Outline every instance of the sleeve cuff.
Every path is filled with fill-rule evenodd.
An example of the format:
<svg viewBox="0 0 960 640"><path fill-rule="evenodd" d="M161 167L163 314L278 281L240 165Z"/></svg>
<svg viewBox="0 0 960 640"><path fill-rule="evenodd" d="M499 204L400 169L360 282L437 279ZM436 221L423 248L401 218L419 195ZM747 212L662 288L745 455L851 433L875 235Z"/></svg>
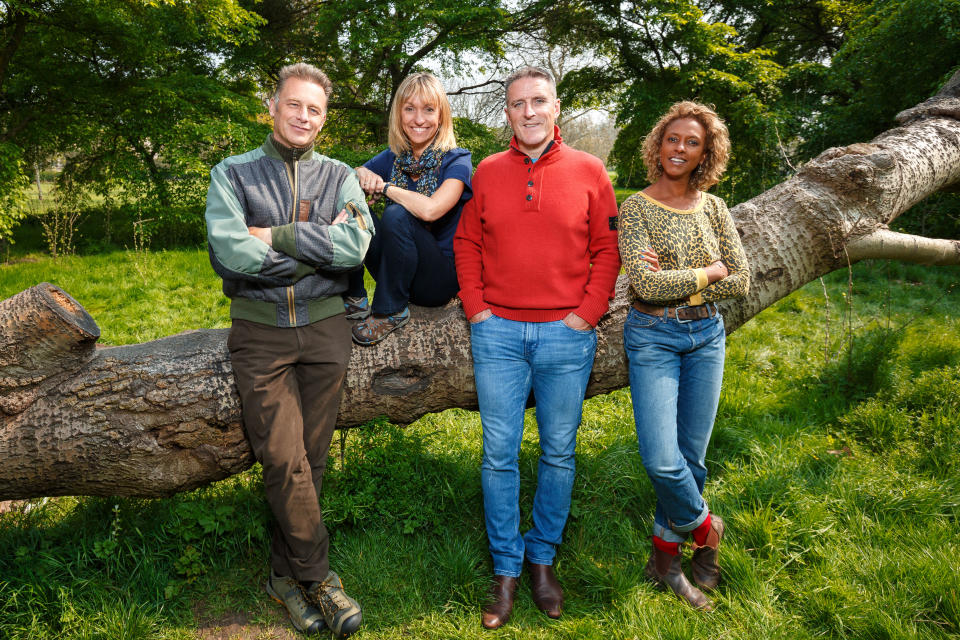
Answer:
<svg viewBox="0 0 960 640"><path fill-rule="evenodd" d="M272 227L271 231L272 235L272 245L275 250L295 258L299 258L297 251L296 244L295 223L288 223L290 224Z"/></svg>
<svg viewBox="0 0 960 640"><path fill-rule="evenodd" d="M298 261L297 265L294 271L294 279L298 281L299 280L308 275L315 272L315 269L311 266L305 263Z"/></svg>
<svg viewBox="0 0 960 640"><path fill-rule="evenodd" d="M708 277L707 277L705 269L699 268L695 270L697 278L697 290L698 292L704 289L709 283Z"/></svg>
<svg viewBox="0 0 960 640"><path fill-rule="evenodd" d="M482 291L469 292L461 290L459 294L465 314L468 319L491 306L483 300Z"/></svg>
<svg viewBox="0 0 960 640"><path fill-rule="evenodd" d="M609 303L606 298L598 302L591 300L584 300L578 308L574 310L574 313L593 326L596 327L600 319L609 309Z"/></svg>

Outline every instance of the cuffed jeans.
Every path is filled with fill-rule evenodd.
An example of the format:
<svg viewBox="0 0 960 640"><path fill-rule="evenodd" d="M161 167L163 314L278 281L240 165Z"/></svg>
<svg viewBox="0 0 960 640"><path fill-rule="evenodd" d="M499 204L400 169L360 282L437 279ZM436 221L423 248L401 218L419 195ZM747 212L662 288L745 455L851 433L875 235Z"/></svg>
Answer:
<svg viewBox="0 0 960 640"><path fill-rule="evenodd" d="M471 326L471 344L483 434L481 474L486 527L495 575L516 577L520 575L524 558L534 563L552 565L569 514L575 469L574 454L583 401L596 350L596 332L571 329L562 322L519 322L493 316ZM519 492L520 482L518 462L523 432L525 405L532 387L534 392L541 453L532 515L533 526L524 536L520 534Z"/></svg>
<svg viewBox="0 0 960 640"><path fill-rule="evenodd" d="M318 502L330 444L336 423L345 373L351 351L350 326L342 313L302 327L278 328L235 318L227 340L241 403L244 427L255 457L262 465L265 494L276 520L271 541L271 566L276 574L307 582L325 580L329 570L329 539Z"/></svg>
<svg viewBox="0 0 960 640"><path fill-rule="evenodd" d="M401 312L411 302L423 306L441 306L453 298L459 289L453 257L445 255L427 225L398 204L388 204L381 218L374 216L375 232L364 262L377 284L371 311L379 315L390 315ZM347 296L361 297L366 295L363 283L363 268L350 273Z"/></svg>
<svg viewBox="0 0 960 640"><path fill-rule="evenodd" d="M707 518L709 510L702 496L706 474L705 457L719 402L725 352L724 324L721 316L686 322L666 317L641 313L631 308L624 326L624 342L629 364L629 375L639 450L657 498L653 534L668 542L681 542Z"/></svg>

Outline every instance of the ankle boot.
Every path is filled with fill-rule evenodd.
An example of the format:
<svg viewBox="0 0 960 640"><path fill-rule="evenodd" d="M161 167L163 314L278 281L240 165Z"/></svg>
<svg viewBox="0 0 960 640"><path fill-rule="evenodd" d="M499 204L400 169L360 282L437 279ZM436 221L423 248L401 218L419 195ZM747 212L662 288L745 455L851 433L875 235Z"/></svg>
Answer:
<svg viewBox="0 0 960 640"><path fill-rule="evenodd" d="M482 609L482 626L488 629L496 629L502 626L508 621L512 611L517 584L517 578L499 575L495 575L489 593L492 601Z"/></svg>
<svg viewBox="0 0 960 640"><path fill-rule="evenodd" d="M661 588L669 587L678 597L697 609L707 611L713 611L713 603L701 591L691 584L683 572L681 564L681 554L673 555L654 547L645 569L645 574Z"/></svg>
<svg viewBox="0 0 960 640"><path fill-rule="evenodd" d="M691 563L691 570L694 582L702 589L711 590L716 588L720 580L720 568L718 564L718 547L724 533L724 521L718 516L711 514L711 524L710 531L704 545L693 544L693 551Z"/></svg>
<svg viewBox="0 0 960 640"><path fill-rule="evenodd" d="M534 604L549 617L555 619L561 617L563 604L563 594L562 589L553 571L553 566L528 562L531 580L531 590Z"/></svg>

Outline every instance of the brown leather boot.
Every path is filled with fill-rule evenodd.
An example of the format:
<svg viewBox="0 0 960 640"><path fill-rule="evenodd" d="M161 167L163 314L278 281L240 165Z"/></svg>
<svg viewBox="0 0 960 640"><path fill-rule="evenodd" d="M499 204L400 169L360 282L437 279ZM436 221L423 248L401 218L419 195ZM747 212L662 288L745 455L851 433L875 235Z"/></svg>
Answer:
<svg viewBox="0 0 960 640"><path fill-rule="evenodd" d="M704 595L701 591L691 584L683 572L681 564L681 554L673 555L654 547L645 569L645 574L661 588L669 587L677 596L695 608L704 611L713 611L713 602Z"/></svg>
<svg viewBox="0 0 960 640"><path fill-rule="evenodd" d="M691 563L691 571L694 582L702 589L711 590L716 588L720 580L720 568L717 561L718 557L718 547L724 533L724 521L718 516L711 514L711 522L710 531L704 545L693 544L693 551Z"/></svg>
<svg viewBox="0 0 960 640"><path fill-rule="evenodd" d="M517 578L495 575L490 590L491 603L484 607L482 614L482 625L488 629L496 629L502 626L508 621L512 611L517 584Z"/></svg>
<svg viewBox="0 0 960 640"><path fill-rule="evenodd" d="M551 565L536 564L528 562L531 579L531 585L532 597L535 605L549 617L555 619L561 617L563 602L563 594L562 589L554 573Z"/></svg>

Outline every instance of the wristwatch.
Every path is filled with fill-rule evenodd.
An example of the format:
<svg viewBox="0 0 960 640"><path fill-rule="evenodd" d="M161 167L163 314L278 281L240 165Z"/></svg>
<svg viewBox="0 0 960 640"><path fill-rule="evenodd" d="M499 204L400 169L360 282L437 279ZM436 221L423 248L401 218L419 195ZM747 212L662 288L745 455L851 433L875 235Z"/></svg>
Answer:
<svg viewBox="0 0 960 640"><path fill-rule="evenodd" d="M396 185L392 182L387 181L384 185L384 186L381 191L381 195L386 198L387 196L387 192L388 188Z"/></svg>

